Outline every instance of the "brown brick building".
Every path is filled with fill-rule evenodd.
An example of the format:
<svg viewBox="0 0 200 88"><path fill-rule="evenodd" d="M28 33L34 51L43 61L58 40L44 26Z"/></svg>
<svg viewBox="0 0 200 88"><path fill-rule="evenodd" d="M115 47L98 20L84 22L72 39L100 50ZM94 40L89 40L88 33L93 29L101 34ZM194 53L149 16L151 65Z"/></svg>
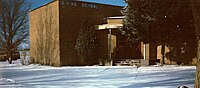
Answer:
<svg viewBox="0 0 200 88"><path fill-rule="evenodd" d="M69 65L81 65L82 63L79 56L77 54L76 50L74 49L76 42L80 26L84 24L84 22L89 22L96 25L101 24L104 22L102 19L110 16L117 16L121 15L121 11L120 11L122 7L118 6L109 5L93 3L80 1L70 0L54 0L54 1L35 9L31 11L30 12L30 55L33 62L48 65L58 66Z"/></svg>

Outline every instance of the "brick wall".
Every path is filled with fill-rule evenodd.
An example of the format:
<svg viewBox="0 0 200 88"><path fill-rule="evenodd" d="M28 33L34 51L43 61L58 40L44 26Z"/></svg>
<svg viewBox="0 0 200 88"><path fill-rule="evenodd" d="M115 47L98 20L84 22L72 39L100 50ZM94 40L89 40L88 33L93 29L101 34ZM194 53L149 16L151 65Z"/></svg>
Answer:
<svg viewBox="0 0 200 88"><path fill-rule="evenodd" d="M30 50L30 56L32 60L34 63L38 63L46 65L60 66L60 56L59 37L59 18L58 1L55 1L48 4L31 11L30 12Z"/></svg>
<svg viewBox="0 0 200 88"><path fill-rule="evenodd" d="M121 13L120 11L122 7L117 6L105 5L101 4L89 3L77 1L72 1L60 0L60 38L61 44L60 42L61 52L61 59L62 65L81 65L83 64L80 59L81 58L77 55L77 51L75 49L76 42L79 31L82 25L86 23L84 22L88 22L90 24L98 25L99 24L103 23L103 19L110 16L116 16L121 15ZM86 24L85 26L87 26Z"/></svg>

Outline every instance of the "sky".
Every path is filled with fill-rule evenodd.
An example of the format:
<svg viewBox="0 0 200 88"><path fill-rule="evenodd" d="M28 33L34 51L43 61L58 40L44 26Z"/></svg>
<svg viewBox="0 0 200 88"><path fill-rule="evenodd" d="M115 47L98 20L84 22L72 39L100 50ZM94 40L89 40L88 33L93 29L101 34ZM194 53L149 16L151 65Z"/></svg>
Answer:
<svg viewBox="0 0 200 88"><path fill-rule="evenodd" d="M125 6L126 5L123 0L79 0L82 1L92 2L99 3L108 4L121 6ZM37 8L38 7L42 5L51 1L53 0L30 0L32 3L32 8L31 9Z"/></svg>
<svg viewBox="0 0 200 88"><path fill-rule="evenodd" d="M44 4L49 2L53 0L30 0L32 4L31 10L32 9L33 9L43 5Z"/></svg>

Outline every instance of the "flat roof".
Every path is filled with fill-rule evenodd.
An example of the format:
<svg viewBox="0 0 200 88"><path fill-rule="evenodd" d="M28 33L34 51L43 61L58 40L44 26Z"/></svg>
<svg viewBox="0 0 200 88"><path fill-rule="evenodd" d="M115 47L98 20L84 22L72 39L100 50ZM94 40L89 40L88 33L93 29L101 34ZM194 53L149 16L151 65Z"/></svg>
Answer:
<svg viewBox="0 0 200 88"><path fill-rule="evenodd" d="M108 4L98 3L85 1L79 1L75 0L72 2L82 2L94 4L105 5L109 6L122 7L123 9L123 6L114 5ZM52 1L51 1L42 5L43 6L40 6L31 10L30 11L30 12L45 6L52 3L56 1L60 1L58 0L54 0Z"/></svg>
<svg viewBox="0 0 200 88"><path fill-rule="evenodd" d="M114 29L119 28L123 26L123 24L103 24L101 25L97 25L97 30L101 30L110 29Z"/></svg>
<svg viewBox="0 0 200 88"><path fill-rule="evenodd" d="M124 16L116 16L112 17L106 17L109 19L124 19L126 17Z"/></svg>

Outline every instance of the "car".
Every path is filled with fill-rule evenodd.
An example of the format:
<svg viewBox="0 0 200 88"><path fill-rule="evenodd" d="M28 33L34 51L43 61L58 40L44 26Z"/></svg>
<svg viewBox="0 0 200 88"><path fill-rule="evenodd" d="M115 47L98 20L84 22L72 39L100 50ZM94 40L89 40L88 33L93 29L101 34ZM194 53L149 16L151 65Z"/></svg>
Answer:
<svg viewBox="0 0 200 88"><path fill-rule="evenodd" d="M8 54L4 53L5 52L0 52L0 61L4 61L8 60L9 57ZM14 51L12 60L15 60L20 59L20 53L19 52L15 52Z"/></svg>

